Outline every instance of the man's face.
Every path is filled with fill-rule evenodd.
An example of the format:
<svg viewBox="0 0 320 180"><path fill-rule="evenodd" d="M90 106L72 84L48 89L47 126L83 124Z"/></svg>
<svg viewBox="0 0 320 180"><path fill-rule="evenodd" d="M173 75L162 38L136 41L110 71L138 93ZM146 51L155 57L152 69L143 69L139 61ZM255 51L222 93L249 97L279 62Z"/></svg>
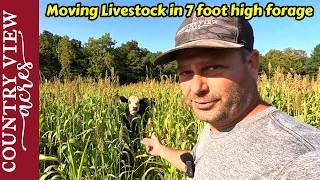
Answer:
<svg viewBox="0 0 320 180"><path fill-rule="evenodd" d="M191 49L189 50L181 51L177 56L179 81L186 103L191 106L197 117L202 120L207 122L212 125L220 127L227 126L238 119L249 107L253 103L257 90L256 85L256 81L259 65L257 61L251 62L250 60L244 61L244 59L250 59L250 54L247 55L239 50L232 49L228 50Z"/></svg>

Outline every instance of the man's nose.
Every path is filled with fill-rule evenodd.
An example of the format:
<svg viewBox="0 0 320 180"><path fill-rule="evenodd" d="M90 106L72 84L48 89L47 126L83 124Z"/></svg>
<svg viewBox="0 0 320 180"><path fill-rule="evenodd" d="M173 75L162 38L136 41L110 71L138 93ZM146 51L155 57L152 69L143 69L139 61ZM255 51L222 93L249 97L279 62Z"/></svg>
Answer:
<svg viewBox="0 0 320 180"><path fill-rule="evenodd" d="M200 95L208 92L209 90L208 84L207 83L207 79L204 77L200 75L194 75L192 81L191 88L194 93L198 95Z"/></svg>

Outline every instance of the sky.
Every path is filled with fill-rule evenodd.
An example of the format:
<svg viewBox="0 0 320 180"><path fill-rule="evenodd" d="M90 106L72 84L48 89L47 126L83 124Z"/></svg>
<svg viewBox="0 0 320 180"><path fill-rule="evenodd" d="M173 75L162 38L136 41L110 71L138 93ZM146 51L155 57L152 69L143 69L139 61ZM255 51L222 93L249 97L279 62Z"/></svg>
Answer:
<svg viewBox="0 0 320 180"><path fill-rule="evenodd" d="M118 0L114 1L100 0L39 0L40 4L40 33L46 30L62 36L66 35L71 38L79 40L83 43L87 42L89 37L98 38L106 33L110 33L111 37L116 41L118 46L130 40L136 40L139 44L139 46L147 49L153 52L161 51L163 52L174 47L174 37L177 29L185 17L182 17L99 17L92 22L85 17L45 17L46 8L49 3L53 4L56 3L60 6L69 6L74 5L80 1L82 5L91 6L100 6L101 4L113 2L116 5L121 6L125 5L130 6L137 4L153 6L161 2L166 5L174 1L140 0ZM211 6L225 4L246 2L247 6L257 2L264 7L269 2L273 2L279 6L314 6L314 17L307 17L300 21L295 20L293 17L254 17L250 22L254 31L255 41L254 48L260 51L263 55L271 49L276 49L283 50L286 48L291 48L305 50L309 56L317 44L320 44L320 5L318 1L312 0L285 0L269 1L263 0L255 1L251 0L247 1L234 1L230 0L218 1L189 1L181 0L173 2L183 6L187 3L194 3L203 2Z"/></svg>

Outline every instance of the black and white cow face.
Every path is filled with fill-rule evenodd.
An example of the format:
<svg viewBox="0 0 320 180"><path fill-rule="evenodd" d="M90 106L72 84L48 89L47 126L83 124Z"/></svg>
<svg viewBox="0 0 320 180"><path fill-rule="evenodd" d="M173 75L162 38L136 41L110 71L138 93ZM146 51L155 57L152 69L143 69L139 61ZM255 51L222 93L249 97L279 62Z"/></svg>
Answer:
<svg viewBox="0 0 320 180"><path fill-rule="evenodd" d="M130 96L128 99L128 101L129 111L131 115L135 115L139 110L140 106L140 101L138 97L134 96Z"/></svg>
<svg viewBox="0 0 320 180"><path fill-rule="evenodd" d="M138 97L134 96L130 96L128 99L122 96L120 98L122 102L128 103L129 113L132 115L136 115L139 110L140 107L140 103L141 101Z"/></svg>

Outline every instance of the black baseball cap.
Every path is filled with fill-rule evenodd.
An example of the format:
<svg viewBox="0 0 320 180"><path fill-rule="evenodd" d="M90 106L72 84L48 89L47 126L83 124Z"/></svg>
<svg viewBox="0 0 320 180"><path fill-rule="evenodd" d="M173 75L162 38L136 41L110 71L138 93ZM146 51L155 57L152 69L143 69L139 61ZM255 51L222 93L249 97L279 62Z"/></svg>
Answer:
<svg viewBox="0 0 320 180"><path fill-rule="evenodd" d="M163 65L172 61L176 60L176 53L181 50L185 49L202 48L213 48L217 49L234 48L245 48L249 50L253 50L254 39L253 30L249 22L242 17L221 17L223 16L215 17L212 16L208 17L202 17L204 16L197 17L195 13L193 15L185 19L177 30L175 38L175 48L172 49L162 54L155 59L155 64Z"/></svg>

